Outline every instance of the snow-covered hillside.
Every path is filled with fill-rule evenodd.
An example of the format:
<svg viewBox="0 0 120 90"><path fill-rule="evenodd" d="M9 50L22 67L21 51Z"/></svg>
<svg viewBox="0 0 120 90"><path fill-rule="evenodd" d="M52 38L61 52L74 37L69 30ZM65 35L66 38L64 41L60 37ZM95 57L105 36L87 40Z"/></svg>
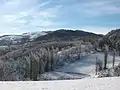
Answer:
<svg viewBox="0 0 120 90"><path fill-rule="evenodd" d="M6 35L1 37L0 36L0 40L19 40L23 38L23 36L21 35Z"/></svg>
<svg viewBox="0 0 120 90"><path fill-rule="evenodd" d="M40 32L32 32L24 33L20 35L8 35L0 36L0 45L7 45L11 43L12 44L14 44L27 41L31 41L43 35L46 35L47 33L48 32L40 31L42 32L38 31Z"/></svg>
<svg viewBox="0 0 120 90"><path fill-rule="evenodd" d="M110 77L108 78L95 78L89 79L91 78L86 78L78 80L67 80L63 81L65 80L59 81L45 81L29 82L0 82L0 86L2 90L120 90L120 77L116 77L112 78L114 77L110 78Z"/></svg>
<svg viewBox="0 0 120 90"><path fill-rule="evenodd" d="M24 33L23 36L29 36L31 41L32 40L33 40L40 36L45 35L48 33L44 31L39 31L37 32L32 32Z"/></svg>
<svg viewBox="0 0 120 90"><path fill-rule="evenodd" d="M52 80L61 79L78 79L91 76L95 75L96 63L96 57L97 57L101 60L103 61L104 59L104 54L102 53L97 53L95 54L85 55L82 60L77 61L74 63L70 64L66 66L51 72L43 73L45 74L41 75L41 78L49 80L54 79ZM110 54L108 57L108 67L111 67L112 65L112 57ZM120 57L116 57L116 63L114 64L118 65L120 63L120 59L119 59Z"/></svg>
<svg viewBox="0 0 120 90"><path fill-rule="evenodd" d="M20 35L3 35L5 36L0 36L0 44L1 46L4 45L14 44L22 42L25 40L29 40L29 37L28 36Z"/></svg>

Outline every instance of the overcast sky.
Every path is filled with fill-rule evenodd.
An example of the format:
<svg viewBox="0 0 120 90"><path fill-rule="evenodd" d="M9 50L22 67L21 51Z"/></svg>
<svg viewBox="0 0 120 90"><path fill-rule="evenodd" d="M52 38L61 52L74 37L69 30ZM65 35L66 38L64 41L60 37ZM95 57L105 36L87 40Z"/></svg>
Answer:
<svg viewBox="0 0 120 90"><path fill-rule="evenodd" d="M120 28L120 0L0 0L0 35L7 34L17 34L25 32L43 31L46 30L55 30L60 28L77 29L83 29L83 30L92 32L101 33L105 34L106 33L112 29Z"/></svg>

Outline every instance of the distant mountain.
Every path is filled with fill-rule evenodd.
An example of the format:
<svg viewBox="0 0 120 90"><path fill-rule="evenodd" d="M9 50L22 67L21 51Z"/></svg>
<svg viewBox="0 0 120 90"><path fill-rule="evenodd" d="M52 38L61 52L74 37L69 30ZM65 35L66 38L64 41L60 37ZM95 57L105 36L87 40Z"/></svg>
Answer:
<svg viewBox="0 0 120 90"><path fill-rule="evenodd" d="M0 46L7 45L18 44L25 43L29 41L41 41L43 40L48 41L55 40L55 41L59 40L63 41L76 40L90 41L94 42L94 41L99 39L100 38L104 36L102 35L89 32L87 32L79 30L69 30L59 29L61 30L51 31L44 31L32 32L24 33L20 35L8 35L0 36Z"/></svg>
<svg viewBox="0 0 120 90"><path fill-rule="evenodd" d="M48 33L50 32L44 31L39 31L37 32L33 32L23 33L23 36L29 36L29 37L31 41L39 37L47 34Z"/></svg>
<svg viewBox="0 0 120 90"><path fill-rule="evenodd" d="M0 36L0 45L8 45L15 44L28 41L29 39L29 37L28 36L18 35L3 35L5 36Z"/></svg>
<svg viewBox="0 0 120 90"><path fill-rule="evenodd" d="M0 45L4 45L15 44L24 43L30 41L32 41L37 38L43 35L45 35L50 32L45 31L39 32L41 31L38 32L34 32L24 33L21 35L6 35L0 36Z"/></svg>
<svg viewBox="0 0 120 90"><path fill-rule="evenodd" d="M103 37L103 35L91 33L92 32L87 32L79 30L74 30L76 31L72 30L68 30L60 29L61 30L57 30L53 32L49 33L46 35L38 37L36 40L65 40L63 41L70 40L75 40L86 39L84 38L88 39L93 38L97 39L98 38Z"/></svg>

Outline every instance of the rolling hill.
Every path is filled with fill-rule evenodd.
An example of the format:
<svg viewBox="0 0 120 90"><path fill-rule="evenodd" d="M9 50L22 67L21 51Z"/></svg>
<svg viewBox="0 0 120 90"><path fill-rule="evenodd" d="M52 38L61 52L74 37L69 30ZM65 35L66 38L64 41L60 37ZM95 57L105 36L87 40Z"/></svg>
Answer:
<svg viewBox="0 0 120 90"><path fill-rule="evenodd" d="M76 31L71 30L67 30L61 29L59 30L57 30L47 34L43 36L38 37L36 40L61 40L65 41L72 40L89 40L95 38L93 39L97 39L103 37L103 35L91 33L92 32L87 32L79 30L74 30Z"/></svg>

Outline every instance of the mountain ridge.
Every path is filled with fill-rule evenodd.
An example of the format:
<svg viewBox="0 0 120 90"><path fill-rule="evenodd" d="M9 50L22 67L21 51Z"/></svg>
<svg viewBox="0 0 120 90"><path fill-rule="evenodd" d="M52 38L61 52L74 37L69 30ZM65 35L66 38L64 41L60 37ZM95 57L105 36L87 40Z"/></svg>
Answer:
<svg viewBox="0 0 120 90"><path fill-rule="evenodd" d="M53 32L47 34L43 36L38 37L36 40L51 40L49 39L54 40L69 40L78 39L89 36L97 37L101 37L104 35L99 34L91 33L93 32L88 32L80 30L70 30L61 29L57 30Z"/></svg>

